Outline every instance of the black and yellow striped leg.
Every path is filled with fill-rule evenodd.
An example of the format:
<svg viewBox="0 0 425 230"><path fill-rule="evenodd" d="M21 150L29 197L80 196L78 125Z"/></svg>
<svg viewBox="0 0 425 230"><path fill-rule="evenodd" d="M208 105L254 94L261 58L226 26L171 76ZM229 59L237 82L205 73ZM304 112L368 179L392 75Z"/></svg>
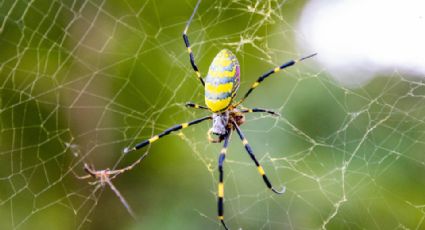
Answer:
<svg viewBox="0 0 425 230"><path fill-rule="evenodd" d="M260 165L253 152L252 149L247 140L244 136L238 125L237 126L236 122L233 122L233 124L239 136L243 143L246 150L257 167L259 173L262 177L267 187L277 194L283 194L285 191L286 190L284 186L283 186L281 190L276 190L272 185L270 181L266 175L262 166Z"/></svg>
<svg viewBox="0 0 425 230"><path fill-rule="evenodd" d="M224 139L224 144L219 156L218 166L219 174L218 194L218 218L221 222L225 229L228 230L228 228L225 223L224 220L224 203L223 205L224 199L224 185L223 178L224 180L223 166L225 159L226 154L227 152L227 148L228 146L231 133L229 131L229 133Z"/></svg>
<svg viewBox="0 0 425 230"><path fill-rule="evenodd" d="M250 113L261 112L268 113L275 116L279 116L281 115L271 110L259 108L253 108L251 109L244 109L240 111L243 113Z"/></svg>
<svg viewBox="0 0 425 230"><path fill-rule="evenodd" d="M152 143L165 136L175 131L186 128L192 125L197 124L201 122L212 118L211 116L207 116L202 118L191 121L191 122L179 124L167 129L161 133L152 137L137 144L134 147L130 148L125 148L123 152L126 154L133 151L137 150L147 145Z"/></svg>
<svg viewBox="0 0 425 230"><path fill-rule="evenodd" d="M268 77L274 73L276 73L283 69L284 69L293 65L299 62L312 57L316 55L318 53L315 53L308 56L301 58L297 60L291 60L285 63L280 66L278 66L272 70L271 70L264 74L260 77L253 83L251 87L245 94L242 99L238 102L237 102L235 106L236 106L242 103L261 82Z"/></svg>
<svg viewBox="0 0 425 230"><path fill-rule="evenodd" d="M190 102L188 102L184 105L187 107L191 108L200 109L208 110L210 109L205 106L200 105Z"/></svg>
<svg viewBox="0 0 425 230"><path fill-rule="evenodd" d="M194 56L191 48L187 34L188 29L193 18L198 8L201 1L202 0L199 0L196 5L192 14L187 23L183 33L183 39L186 46L187 50L189 54L191 65L197 76L197 77L203 86L205 85L204 81L202 78L198 68L195 62Z"/></svg>

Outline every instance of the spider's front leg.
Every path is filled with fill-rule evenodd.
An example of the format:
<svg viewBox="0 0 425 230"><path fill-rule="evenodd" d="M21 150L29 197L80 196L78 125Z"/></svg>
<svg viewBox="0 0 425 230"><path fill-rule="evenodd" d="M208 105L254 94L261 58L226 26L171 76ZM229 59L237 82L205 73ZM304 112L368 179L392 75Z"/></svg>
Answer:
<svg viewBox="0 0 425 230"><path fill-rule="evenodd" d="M163 137L168 135L174 132L188 127L199 123L203 121L208 120L212 118L211 116L207 116L205 117L188 122L173 126L158 134L153 136L152 137L137 144L133 147L128 147L123 150L124 154L126 154L130 152L135 151L156 141Z"/></svg>
<svg viewBox="0 0 425 230"><path fill-rule="evenodd" d="M198 79L203 86L205 85L205 83L203 79L195 62L195 60L189 40L187 34L187 32L195 14L198 8L201 1L198 1L192 14L190 18L187 23L183 33L183 39L186 47L189 54L190 62L192 67L195 72Z"/></svg>
<svg viewBox="0 0 425 230"><path fill-rule="evenodd" d="M280 66L278 66L271 70L267 72L261 76L254 82L250 88L244 95L234 106L238 106L239 105L251 94L254 89L258 86L267 78L271 75L280 71L288 67L295 65L295 64L304 60L312 57L318 54L316 53L309 55L296 60L291 60L285 63Z"/></svg>

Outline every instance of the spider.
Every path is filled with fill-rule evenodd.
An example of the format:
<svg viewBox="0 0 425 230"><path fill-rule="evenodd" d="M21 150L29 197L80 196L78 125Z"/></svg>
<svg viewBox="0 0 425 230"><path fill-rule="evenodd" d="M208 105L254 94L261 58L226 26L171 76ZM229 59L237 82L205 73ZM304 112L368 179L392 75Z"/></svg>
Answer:
<svg viewBox="0 0 425 230"><path fill-rule="evenodd" d="M90 166L86 163L84 163L84 171L88 174L81 176L77 175L73 170L72 172L76 178L82 180L90 179L92 178L96 180L88 183L92 185L96 185L95 192L100 188L103 188L107 184L119 199L126 209L131 216L135 219L137 218L132 209L125 199L111 181L121 174L132 169L142 161L147 155L147 153L145 153L137 160L128 166L120 169L112 170L108 168L101 170L95 170L94 166Z"/></svg>
<svg viewBox="0 0 425 230"><path fill-rule="evenodd" d="M88 183L92 185L96 185L95 192L100 188L102 188L107 184L119 199L126 209L131 216L136 220L136 216L130 206L125 199L111 181L120 174L132 169L134 166L140 162L140 159L134 163L124 168L116 170L105 169L103 170L95 170L94 166L90 166L86 163L84 163L84 170L87 174L83 176L78 175L72 171L76 177L81 180L84 180L92 178L96 180Z"/></svg>
<svg viewBox="0 0 425 230"><path fill-rule="evenodd" d="M219 181L217 194L218 198L218 218L226 230L228 228L224 221L224 199L223 166L225 159L230 138L232 132L236 131L250 157L255 164L260 175L263 179L267 187L276 194L283 194L285 191L285 187L279 190L275 189L266 175L264 170L256 158L251 147L240 128L244 122L246 113L253 113L260 112L278 116L278 114L270 110L259 108L245 109L247 108L237 108L252 92L262 82L269 76L308 58L315 56L317 53L295 60L291 60L267 72L261 76L254 82L250 88L238 102L232 103L240 84L240 68L239 63L236 57L230 50L226 49L221 50L215 57L210 65L208 73L205 79L201 77L201 74L197 67L187 34L189 27L200 4L201 0L198 0L193 12L189 19L183 32L183 39L188 52L191 65L199 81L205 89L205 102L206 106L199 105L191 102L186 103L187 107L198 109L209 110L213 114L188 122L173 126L154 136L137 144L133 147L124 149L125 154L142 148L173 132L180 130L207 120L212 120L212 126L207 133L209 142L218 143L225 141L221 150L218 161Z"/></svg>

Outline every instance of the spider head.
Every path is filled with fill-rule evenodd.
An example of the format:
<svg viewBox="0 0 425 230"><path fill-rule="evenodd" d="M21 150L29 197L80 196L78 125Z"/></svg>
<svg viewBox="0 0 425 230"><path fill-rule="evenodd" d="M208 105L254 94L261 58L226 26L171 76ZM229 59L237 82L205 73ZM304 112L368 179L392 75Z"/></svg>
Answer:
<svg viewBox="0 0 425 230"><path fill-rule="evenodd" d="M213 124L211 130L212 133L219 136L223 136L227 134L228 132L227 127L229 120L229 113L230 112L226 111L222 113L214 113L213 116Z"/></svg>

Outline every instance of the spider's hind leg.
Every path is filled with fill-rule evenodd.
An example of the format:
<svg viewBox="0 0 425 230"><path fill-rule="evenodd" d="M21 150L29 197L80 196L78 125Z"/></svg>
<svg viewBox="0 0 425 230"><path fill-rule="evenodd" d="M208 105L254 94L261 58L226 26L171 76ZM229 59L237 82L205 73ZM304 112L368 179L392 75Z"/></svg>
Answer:
<svg viewBox="0 0 425 230"><path fill-rule="evenodd" d="M263 168L258 161L255 156L252 149L244 135L237 124L234 122L236 132L237 132L247 152L252 160L255 164L260 175L263 179L267 187L275 193L277 194L281 194L285 193L286 188L283 185L282 188L279 190L275 189L272 185L270 181L266 175L264 170Z"/></svg>
<svg viewBox="0 0 425 230"><path fill-rule="evenodd" d="M225 223L224 220L224 181L223 183L224 178L224 174L223 165L224 163L228 145L230 140L230 136L231 134L229 131L229 134L224 137L224 142L223 147L220 153L219 158L218 165L219 175L218 194L217 192L218 200L218 218L221 222L223 226L226 230L228 230L228 228Z"/></svg>

